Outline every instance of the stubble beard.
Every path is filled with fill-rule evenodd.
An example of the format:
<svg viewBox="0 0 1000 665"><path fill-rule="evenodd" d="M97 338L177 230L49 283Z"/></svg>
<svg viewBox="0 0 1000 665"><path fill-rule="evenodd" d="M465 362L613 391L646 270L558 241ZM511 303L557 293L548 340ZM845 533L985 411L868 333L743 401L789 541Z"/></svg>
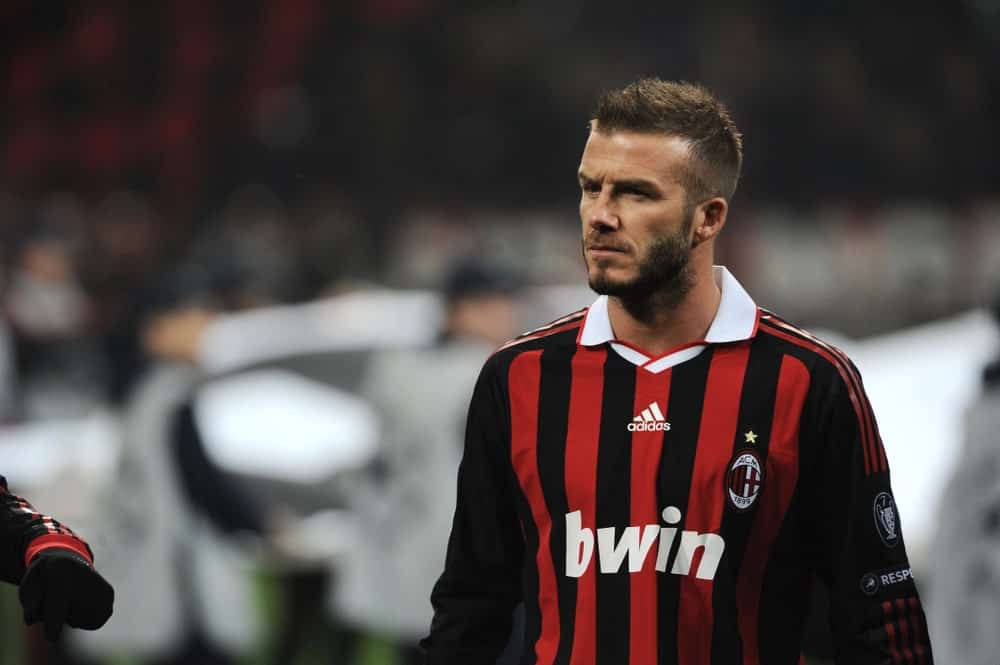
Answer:
<svg viewBox="0 0 1000 665"><path fill-rule="evenodd" d="M597 293L618 299L627 312L634 318L641 321L651 321L657 311L676 308L694 287L694 276L691 267L691 257L692 243L688 238L693 220L693 210L687 210L680 230L676 233L659 238L649 247L639 266L638 273L635 278L625 281L609 279L603 271L589 278L589 287Z"/></svg>

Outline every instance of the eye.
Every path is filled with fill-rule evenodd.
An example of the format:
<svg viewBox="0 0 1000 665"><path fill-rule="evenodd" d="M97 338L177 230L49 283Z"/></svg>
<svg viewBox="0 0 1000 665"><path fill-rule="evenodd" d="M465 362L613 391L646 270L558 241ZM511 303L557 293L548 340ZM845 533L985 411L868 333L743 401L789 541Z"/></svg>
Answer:
<svg viewBox="0 0 1000 665"><path fill-rule="evenodd" d="M599 194L601 188L599 184L593 181L582 181L580 184L582 192L586 194L592 195Z"/></svg>
<svg viewBox="0 0 1000 665"><path fill-rule="evenodd" d="M635 198L645 199L649 198L649 194L644 190L638 188L632 187L626 187L622 189L622 194L626 195L630 197Z"/></svg>

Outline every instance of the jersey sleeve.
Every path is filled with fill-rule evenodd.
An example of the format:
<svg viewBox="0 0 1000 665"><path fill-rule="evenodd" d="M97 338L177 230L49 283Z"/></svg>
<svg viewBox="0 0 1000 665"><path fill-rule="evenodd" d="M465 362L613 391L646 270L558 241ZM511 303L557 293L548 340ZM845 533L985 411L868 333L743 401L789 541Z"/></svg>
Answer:
<svg viewBox="0 0 1000 665"><path fill-rule="evenodd" d="M6 480L0 475L0 580L13 584L19 584L31 560L41 551L56 547L70 550L82 556L89 564L93 565L93 554L88 544L71 530L51 517L41 514L23 498L9 493Z"/></svg>
<svg viewBox="0 0 1000 665"><path fill-rule="evenodd" d="M524 543L515 507L509 458L509 424L506 394L500 383L493 357L483 369L475 387L468 415L463 456L459 469L457 503L447 550L445 569L435 585L431 597L434 615L429 636L420 643L427 656L426 665L493 665L510 636L513 608L521 598L520 579Z"/></svg>
<svg viewBox="0 0 1000 665"><path fill-rule="evenodd" d="M830 591L830 617L837 665L877 665L896 663L929 665L933 662L925 618L904 543L900 518L891 489L889 469L874 416L856 367L844 357L842 364L825 364L815 370L804 434L813 439L812 481L806 491L811 494L809 523L814 547L815 571Z"/></svg>

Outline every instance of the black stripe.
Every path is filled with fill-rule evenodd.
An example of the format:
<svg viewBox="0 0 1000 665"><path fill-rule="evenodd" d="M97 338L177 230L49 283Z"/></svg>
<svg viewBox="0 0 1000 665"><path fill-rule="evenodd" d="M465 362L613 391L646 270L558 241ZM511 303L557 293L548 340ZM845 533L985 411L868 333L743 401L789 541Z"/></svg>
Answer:
<svg viewBox="0 0 1000 665"><path fill-rule="evenodd" d="M561 345L547 348L542 354L540 364L541 373L538 418L537 463L541 487L552 523L549 545L556 578L560 624L560 640L554 663L558 665L568 665L572 649L577 589L576 579L567 577L565 571L566 532L563 517L568 511L565 482L565 460L572 374L571 363L576 346Z"/></svg>
<svg viewBox="0 0 1000 665"><path fill-rule="evenodd" d="M537 528L531 516L531 509L526 497L520 489L515 475L513 479L515 490L517 509L520 515L525 541L525 555L522 570L522 581L523 601L525 608L525 616L523 656L519 665L534 665L536 658L534 646L540 637L541 629L540 609L538 600L539 588L539 576L535 556L538 550L539 538Z"/></svg>
<svg viewBox="0 0 1000 665"><path fill-rule="evenodd" d="M637 368L613 352L608 352L605 364L605 377L599 442L596 493L596 527L619 527L630 523L630 505L631 437L625 426L633 417ZM597 569L596 580L596 665L621 665L628 662L630 631L630 576L626 565L614 574L600 574L598 546L595 531L595 551L592 565Z"/></svg>
<svg viewBox="0 0 1000 665"><path fill-rule="evenodd" d="M802 525L816 522L818 516L804 506L817 505L811 494L819 490L810 486L806 470L814 465L807 456L808 446L800 445L798 481L772 547L763 575L758 613L758 639L759 663L766 664L798 663L806 622L810 615L815 615L817 591L824 588L811 571L819 567L827 552L822 541L803 532ZM815 403L817 384L811 383L805 404ZM808 431L810 427L802 424L802 432Z"/></svg>
<svg viewBox="0 0 1000 665"><path fill-rule="evenodd" d="M702 415L707 380L714 350L711 346L695 358L673 368L666 416L671 425L670 431L665 434L657 485L658 505L661 509L671 506L677 507L684 516L687 512L689 494ZM667 571L657 574L658 592L658 620L659 630L658 662L662 665L678 665L678 625L680 577L670 574L669 567ZM683 522L683 518L672 545L668 565L677 554Z"/></svg>
<svg viewBox="0 0 1000 665"><path fill-rule="evenodd" d="M713 584L713 614L712 665L729 665L743 661L743 647L737 618L736 585L747 543L757 512L757 502L744 510L738 510L730 504L727 467L726 480L719 490L725 494L725 505L720 532L726 543L726 548ZM757 336L752 343L742 389L737 427L733 445L733 454L748 449L754 451L759 455L762 468L766 468L766 462L775 407L777 387L783 355L775 349L769 336ZM756 443L749 442L746 435L751 432L756 435ZM760 492L766 491L767 478L765 474ZM773 516L763 515L762 520Z"/></svg>
<svg viewBox="0 0 1000 665"><path fill-rule="evenodd" d="M509 486L513 495L524 538L524 556L521 575L522 598L525 609L525 619L521 665L534 665L536 659L534 646L540 637L541 627L540 610L538 601L539 587L539 578L536 558L539 542L538 530L533 518L529 502L521 487L514 467L511 463L508 468ZM496 354L495 358L505 391L509 381L509 370L514 359L520 355L520 351L505 351ZM506 453L507 459L511 459L510 439L512 428L508 403L505 407L507 411Z"/></svg>

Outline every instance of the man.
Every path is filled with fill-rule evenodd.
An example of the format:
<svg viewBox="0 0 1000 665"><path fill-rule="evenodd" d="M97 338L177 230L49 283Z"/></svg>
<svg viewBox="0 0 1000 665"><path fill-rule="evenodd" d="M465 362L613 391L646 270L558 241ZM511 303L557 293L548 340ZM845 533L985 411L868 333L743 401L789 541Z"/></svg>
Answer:
<svg viewBox="0 0 1000 665"><path fill-rule="evenodd" d="M436 614L424 645L430 665L489 664L507 637L509 608L522 598L527 610L525 663L609 665L789 665L798 663L810 578L817 575L831 590L836 659L840 665L932 662L925 620L907 560L883 449L857 370L841 352L758 307L726 268L712 266L715 240L725 224L742 163L741 137L724 106L700 86L645 79L603 96L596 109L579 169L583 250L591 288L602 295L591 306L502 346L485 365L473 394L446 567L431 595Z"/></svg>
<svg viewBox="0 0 1000 665"><path fill-rule="evenodd" d="M455 506L454 479L462 453L463 427L470 392L485 358L498 346L517 332L517 278L500 267L473 260L460 260L449 270L443 285L444 316L438 342L428 348L380 351L373 356L362 391L381 418L378 458L350 495L351 506L358 516L360 543L345 555L335 602L344 621L366 632L387 638L396 644L399 664L415 665L424 659L416 644L425 633L432 614L428 599L433 582L444 562L446 540Z"/></svg>
<svg viewBox="0 0 1000 665"><path fill-rule="evenodd" d="M24 499L8 492L6 480L0 475L0 580L19 586L19 598L24 610L24 620L29 625L42 621L47 638L53 642L59 637L63 624L93 630L102 626L112 614L113 589L93 567L93 555L88 545L68 528L48 516L40 514Z"/></svg>
<svg viewBox="0 0 1000 665"><path fill-rule="evenodd" d="M997 662L1000 643L1000 553L1000 441L997 434L1000 429L1000 355L988 364L983 373L983 389L966 414L964 443L956 470L949 482L941 503L940 516L940 535L932 545L930 591L934 600L930 608L938 654L943 662L971 665L990 665ZM1000 326L1000 291L993 304L994 321Z"/></svg>

